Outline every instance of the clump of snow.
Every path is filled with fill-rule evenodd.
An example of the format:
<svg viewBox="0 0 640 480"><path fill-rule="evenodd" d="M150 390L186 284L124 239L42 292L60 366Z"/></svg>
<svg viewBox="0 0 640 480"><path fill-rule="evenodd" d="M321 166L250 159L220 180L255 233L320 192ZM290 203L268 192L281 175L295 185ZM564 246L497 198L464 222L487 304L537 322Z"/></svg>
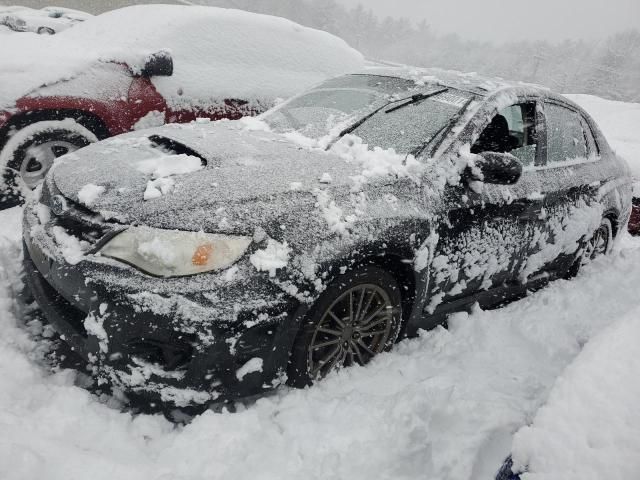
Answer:
<svg viewBox="0 0 640 480"><path fill-rule="evenodd" d="M173 191L175 185L175 181L171 178L159 178L157 179L148 181L145 191L143 195L144 200L150 200L158 198L163 195L167 195Z"/></svg>
<svg viewBox="0 0 640 480"><path fill-rule="evenodd" d="M155 199L172 192L175 186L175 180L170 176L187 174L203 169L201 158L184 154L170 154L143 160L138 162L136 166L137 170L147 175L151 175L153 180L148 181L145 191L143 195L144 200L150 200Z"/></svg>
<svg viewBox="0 0 640 480"><path fill-rule="evenodd" d="M80 189L78 193L78 201L88 207L92 207L95 202L107 189L103 186L92 184L87 184Z"/></svg>
<svg viewBox="0 0 640 480"><path fill-rule="evenodd" d="M344 235L348 234L356 219L356 217L352 215L345 216L343 210L339 207L326 190L317 189L314 190L317 200L316 206L320 209L321 214L326 221L330 230L339 234Z"/></svg>
<svg viewBox="0 0 640 480"><path fill-rule="evenodd" d="M103 325L105 317L102 314L96 317L96 315L91 311L88 316L85 318L84 323L85 328L88 333L98 338L100 351L105 354L108 350L108 336L105 330Z"/></svg>
<svg viewBox="0 0 640 480"><path fill-rule="evenodd" d="M74 265L82 261L86 252L89 248L90 244L84 240L80 240L76 237L69 234L60 226L54 226L51 231L52 231L54 239L61 251L64 258L69 264Z"/></svg>
<svg viewBox="0 0 640 480"><path fill-rule="evenodd" d="M137 252L148 262L150 263L163 265L169 267L173 267L175 264L177 256L174 245L170 242L164 241L155 236L152 240L144 242L140 242L137 248Z"/></svg>
<svg viewBox="0 0 640 480"><path fill-rule="evenodd" d="M145 174L150 175L154 178L167 177L173 175L181 175L197 171L203 168L202 161L199 157L183 154L172 154L170 155L163 155L153 158L143 160L138 162L136 166L137 170Z"/></svg>
<svg viewBox="0 0 640 480"><path fill-rule="evenodd" d="M331 147L331 151L341 156L344 160L358 164L362 169L361 173L353 178L355 190L359 190L369 179L391 175L398 178L409 177L419 183L420 175L424 170L425 164L420 162L412 155L400 155L392 149L383 149L377 146L372 149L357 136L349 134L343 137Z"/></svg>
<svg viewBox="0 0 640 480"><path fill-rule="evenodd" d="M323 173L319 180L320 183L329 184L333 181L333 180L330 174L326 172L324 173Z"/></svg>
<svg viewBox="0 0 640 480"><path fill-rule="evenodd" d="M133 126L133 130L141 130L161 126L165 124L165 114L160 111L155 110L149 112L137 121Z"/></svg>
<svg viewBox="0 0 640 480"><path fill-rule="evenodd" d="M258 250L250 256L250 261L255 268L259 271L267 271L271 277L275 277L277 269L284 268L288 264L290 252L290 249L286 242L284 244L270 238L269 237L266 248Z"/></svg>
<svg viewBox="0 0 640 480"><path fill-rule="evenodd" d="M243 126L246 130L253 131L264 131L268 132L271 130L269 125L264 121L260 119L255 117L245 116L240 119L239 121Z"/></svg>
<svg viewBox="0 0 640 480"><path fill-rule="evenodd" d="M257 372L261 372L263 367L263 359L258 357L254 357L245 363L241 368L236 371L236 378L241 381L243 380L245 376L251 373Z"/></svg>

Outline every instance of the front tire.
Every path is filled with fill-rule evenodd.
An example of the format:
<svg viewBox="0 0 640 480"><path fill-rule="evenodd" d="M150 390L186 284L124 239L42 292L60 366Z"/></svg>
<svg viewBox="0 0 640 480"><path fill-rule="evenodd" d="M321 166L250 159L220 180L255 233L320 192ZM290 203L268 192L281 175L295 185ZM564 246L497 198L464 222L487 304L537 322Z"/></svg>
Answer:
<svg viewBox="0 0 640 480"><path fill-rule="evenodd" d="M402 316L400 291L397 282L389 273L375 266L365 266L341 276L332 283L319 298L304 319L294 344L290 360L288 375L290 386L303 387L323 378L333 371L356 364L365 366L374 356L391 349L399 334Z"/></svg>

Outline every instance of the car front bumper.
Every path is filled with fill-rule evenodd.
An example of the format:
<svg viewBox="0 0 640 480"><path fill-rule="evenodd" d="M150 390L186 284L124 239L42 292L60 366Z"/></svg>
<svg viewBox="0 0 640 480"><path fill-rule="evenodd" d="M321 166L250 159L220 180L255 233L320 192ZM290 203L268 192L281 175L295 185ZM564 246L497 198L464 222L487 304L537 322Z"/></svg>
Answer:
<svg viewBox="0 0 640 480"><path fill-rule="evenodd" d="M39 306L62 339L89 364L98 382L119 390L133 398L141 398L150 405L183 407L226 404L262 395L284 381L290 352L305 306L276 286L266 274L256 272L246 260L236 264L233 277L229 271L171 279L150 277L131 267L90 254L76 264L69 263L48 228L40 223L36 205L31 203L26 206L23 227L25 280ZM244 375L237 373L243 365L255 358L262 359L262 367Z"/></svg>

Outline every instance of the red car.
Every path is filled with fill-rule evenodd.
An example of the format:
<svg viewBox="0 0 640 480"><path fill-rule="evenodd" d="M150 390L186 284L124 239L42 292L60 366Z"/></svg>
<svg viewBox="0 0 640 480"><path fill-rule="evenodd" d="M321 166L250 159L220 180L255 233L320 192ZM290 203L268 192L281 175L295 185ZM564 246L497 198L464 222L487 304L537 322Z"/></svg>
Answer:
<svg viewBox="0 0 640 480"><path fill-rule="evenodd" d="M303 27L285 19L228 9L165 5L145 5L120 9L98 16L53 37L31 36L5 36L0 53L0 167L4 167L4 184L0 189L0 204L15 203L19 185L33 188L39 184L56 158L98 140L132 130L176 122L183 123L202 118L213 120L238 118L263 112L279 99L289 97L327 78L363 68L363 57L343 41L327 33Z"/></svg>

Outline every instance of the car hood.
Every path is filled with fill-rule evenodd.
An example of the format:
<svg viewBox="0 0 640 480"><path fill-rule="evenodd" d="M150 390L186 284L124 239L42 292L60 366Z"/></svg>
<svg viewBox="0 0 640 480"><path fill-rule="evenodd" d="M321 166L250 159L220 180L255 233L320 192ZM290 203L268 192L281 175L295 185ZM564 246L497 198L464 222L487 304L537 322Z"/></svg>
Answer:
<svg viewBox="0 0 640 480"><path fill-rule="evenodd" d="M313 208L318 189L347 192L354 185L350 177L359 173L358 166L328 152L303 148L280 135L265 131L248 130L243 122L222 121L208 124L171 125L123 135L92 145L59 159L47 179L63 196L111 219L124 223L190 230L221 231L235 231L282 216L294 210ZM154 177L140 165L170 155L165 148L170 145L178 155L174 161L194 160L196 154L207 166L198 166L185 173L166 176L174 185L172 191L157 198L144 200L145 191ZM82 190L99 193L83 195Z"/></svg>

